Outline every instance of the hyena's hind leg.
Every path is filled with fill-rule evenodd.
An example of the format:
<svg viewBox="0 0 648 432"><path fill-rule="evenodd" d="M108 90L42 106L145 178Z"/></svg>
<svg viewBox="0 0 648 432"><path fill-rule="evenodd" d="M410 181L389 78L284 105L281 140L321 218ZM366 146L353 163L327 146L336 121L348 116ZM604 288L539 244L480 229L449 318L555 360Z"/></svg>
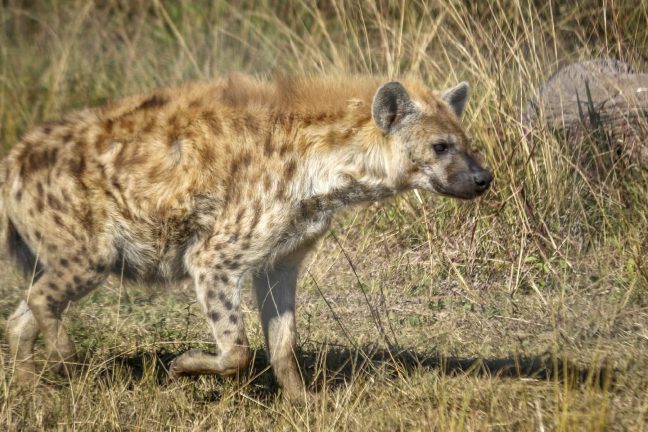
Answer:
<svg viewBox="0 0 648 432"><path fill-rule="evenodd" d="M84 296L106 279L107 275L106 265L96 263L83 257L77 256L68 258L61 258L56 262L50 263L39 280L27 291L26 297L27 303L43 335L47 351L48 360L54 363L54 367L57 372L67 375L71 372L76 358L76 350L63 325L61 320L63 312L71 301L77 300Z"/></svg>
<svg viewBox="0 0 648 432"><path fill-rule="evenodd" d="M26 384L34 381L36 377L36 372L33 357L34 344L40 331L38 324L27 304L27 301L22 300L15 312L8 318L7 323L6 331L10 352L11 358L14 362L14 379L17 383Z"/></svg>

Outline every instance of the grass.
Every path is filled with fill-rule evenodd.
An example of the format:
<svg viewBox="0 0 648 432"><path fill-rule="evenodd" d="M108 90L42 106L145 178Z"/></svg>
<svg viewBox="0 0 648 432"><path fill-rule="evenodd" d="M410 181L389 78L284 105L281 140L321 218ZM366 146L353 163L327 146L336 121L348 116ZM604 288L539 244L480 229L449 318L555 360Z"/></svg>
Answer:
<svg viewBox="0 0 648 432"><path fill-rule="evenodd" d="M5 153L27 128L68 111L159 86L241 70L257 74L340 72L418 74L438 89L466 79L474 88L464 123L496 175L495 187L477 202L465 203L416 192L341 214L304 269L298 294L298 320L301 363L319 397L304 406L292 405L280 397L263 352L261 332L248 288L244 311L256 357L248 377L228 382L210 376L168 383L164 371L169 359L190 347L210 348L210 336L187 285L162 288L123 286L114 279L68 311L71 332L86 360L83 372L69 382L46 374L45 384L28 393L15 388L5 344L0 359L0 428L11 430L194 430L592 430L645 430L648 426L648 169L633 160L611 156L606 146L595 138L573 143L549 130L526 131L521 116L539 84L561 65L600 56L616 57L644 71L648 61L648 3L640 1L538 1L386 0L371 2L268 0L225 2L11 0L0 3L0 142ZM0 321L7 319L27 284L7 266L0 275Z"/></svg>

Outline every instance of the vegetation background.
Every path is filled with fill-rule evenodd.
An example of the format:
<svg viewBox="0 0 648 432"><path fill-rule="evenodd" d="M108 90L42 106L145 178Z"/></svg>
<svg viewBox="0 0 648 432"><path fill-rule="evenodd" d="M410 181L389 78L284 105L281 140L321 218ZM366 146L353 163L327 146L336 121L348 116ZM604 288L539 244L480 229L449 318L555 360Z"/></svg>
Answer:
<svg viewBox="0 0 648 432"><path fill-rule="evenodd" d="M169 360L190 347L214 348L189 286L158 288L124 285L116 278L68 311L73 335L86 360L82 374L68 382L45 372L42 385L28 392L18 390L12 380L10 360L3 341L0 359L0 430L257 430L648 430L648 170L597 137L574 143L549 130L527 131L521 116L538 86L559 66L585 59L612 56L645 71L648 61L648 3L644 0L490 0L380 0L376 1L314 0L169 1L155 0L1 0L0 5L0 143L5 153L29 127L72 110L160 86L239 71L270 77L274 72L416 74L439 89L467 79L474 89L464 122L496 176L494 187L482 199L469 203L413 192L387 202L342 213L305 268L297 291L300 361L318 397L300 407L281 398L262 349L262 338L253 302L246 288L246 319L256 357L248 377L228 382L210 376L168 383L164 372ZM11 314L27 284L7 264L0 274L0 325Z"/></svg>

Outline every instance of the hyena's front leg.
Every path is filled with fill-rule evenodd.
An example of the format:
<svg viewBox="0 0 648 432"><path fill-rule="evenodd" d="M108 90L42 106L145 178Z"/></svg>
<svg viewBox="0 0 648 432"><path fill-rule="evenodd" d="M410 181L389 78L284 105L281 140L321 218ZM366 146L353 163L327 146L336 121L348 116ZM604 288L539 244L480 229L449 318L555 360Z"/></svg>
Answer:
<svg viewBox="0 0 648 432"><path fill-rule="evenodd" d="M298 399L304 396L304 387L303 380L297 365L295 353L296 341L295 308L295 293L298 270L298 263L278 263L272 270L258 273L254 277L254 283L267 349L276 378L285 393L292 399Z"/></svg>
<svg viewBox="0 0 648 432"><path fill-rule="evenodd" d="M250 362L250 351L240 307L240 292L239 281L243 273L241 255L232 245L224 246L216 241L212 241L207 245L187 258L188 269L194 280L197 298L207 318L217 345L217 354L212 354L197 350L191 350L174 359L170 366L169 375L173 378L186 375L217 374L223 376L231 376L244 371Z"/></svg>

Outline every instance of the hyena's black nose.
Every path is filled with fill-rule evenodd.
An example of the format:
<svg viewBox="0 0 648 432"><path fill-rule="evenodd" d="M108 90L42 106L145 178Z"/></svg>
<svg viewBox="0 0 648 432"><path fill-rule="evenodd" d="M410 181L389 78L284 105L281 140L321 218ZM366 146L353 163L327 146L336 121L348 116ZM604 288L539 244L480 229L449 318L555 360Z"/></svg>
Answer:
<svg viewBox="0 0 648 432"><path fill-rule="evenodd" d="M478 191L481 192L488 188L493 178L490 172L483 169L473 173L472 177Z"/></svg>

